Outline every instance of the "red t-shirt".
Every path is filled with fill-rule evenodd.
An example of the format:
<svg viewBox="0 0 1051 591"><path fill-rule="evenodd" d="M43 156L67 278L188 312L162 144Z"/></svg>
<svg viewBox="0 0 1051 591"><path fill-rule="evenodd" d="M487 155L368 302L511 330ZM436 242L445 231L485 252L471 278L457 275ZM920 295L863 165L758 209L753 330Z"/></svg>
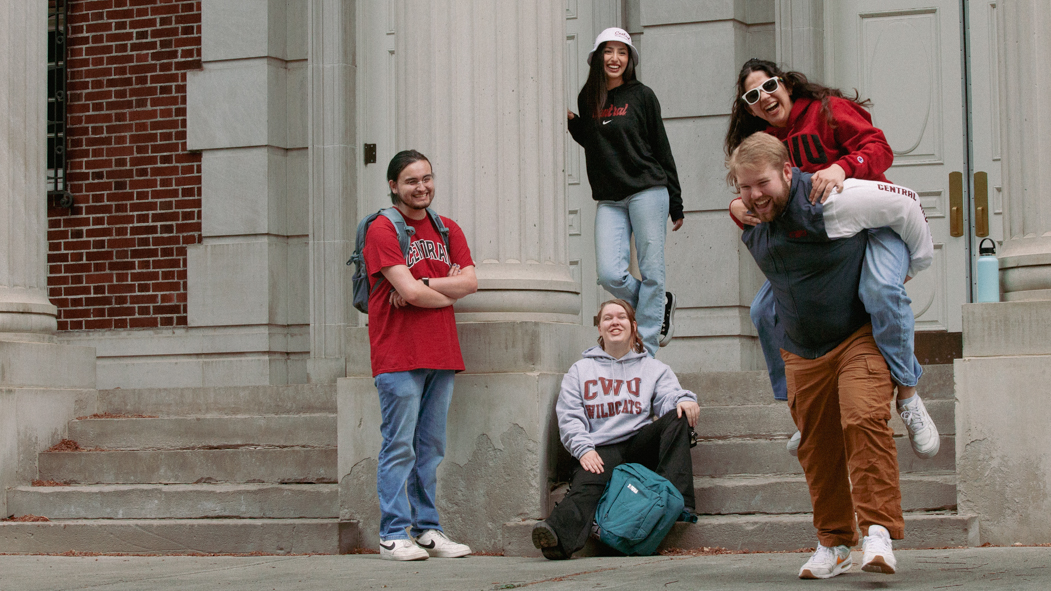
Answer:
<svg viewBox="0 0 1051 591"><path fill-rule="evenodd" d="M387 299L392 288L382 274L380 269L397 265L407 265L415 279L445 277L454 262L464 268L474 264L463 232L455 222L443 216L442 221L449 230L449 253L429 217L419 220L405 219L406 223L415 229L415 234L411 236L408 257L402 254L393 224L383 216L378 216L369 228L363 253L372 289L381 278L385 283L371 293L369 301L369 334L373 375L418 369L465 370L458 340L453 306L434 309L412 306L394 308Z"/></svg>

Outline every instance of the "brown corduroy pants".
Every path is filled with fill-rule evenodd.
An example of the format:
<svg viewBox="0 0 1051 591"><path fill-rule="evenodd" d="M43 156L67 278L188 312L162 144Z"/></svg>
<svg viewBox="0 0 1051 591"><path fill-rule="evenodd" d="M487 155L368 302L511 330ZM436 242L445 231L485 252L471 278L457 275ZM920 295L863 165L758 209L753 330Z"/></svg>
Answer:
<svg viewBox="0 0 1051 591"><path fill-rule="evenodd" d="M892 430L888 424L894 387L886 363L873 339L871 325L866 324L831 351L818 359L806 359L783 350L788 388L788 401L793 419L802 435L798 456L805 473L814 511L813 523L818 530L818 539L823 546L856 545L855 512L863 535L867 535L869 525L881 525L887 528L892 539L903 539L904 533L897 457Z"/></svg>

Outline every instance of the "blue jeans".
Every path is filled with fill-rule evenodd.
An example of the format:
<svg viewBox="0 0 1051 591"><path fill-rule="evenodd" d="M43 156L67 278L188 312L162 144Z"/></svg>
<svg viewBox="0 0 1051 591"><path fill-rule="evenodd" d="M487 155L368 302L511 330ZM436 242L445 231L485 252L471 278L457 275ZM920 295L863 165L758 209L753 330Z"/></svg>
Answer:
<svg viewBox="0 0 1051 591"><path fill-rule="evenodd" d="M411 526L414 537L430 529L441 530L436 504L436 471L444 456L447 414L453 392L454 370L417 369L409 371L380 374L374 379L379 394L382 418L381 431L383 441L378 460L377 487L381 512L380 535L382 540L409 539L405 528Z"/></svg>
<svg viewBox="0 0 1051 591"><path fill-rule="evenodd" d="M669 213L669 192L664 186L647 189L620 201L598 201L595 219L595 240L598 283L615 297L625 300L635 308L639 334L649 355L654 357L659 345L660 331L663 320L665 299L665 271L664 256L666 225ZM631 234L634 234L641 282L629 273Z"/></svg>
<svg viewBox="0 0 1051 591"><path fill-rule="evenodd" d="M914 318L904 284L910 262L910 254L906 245L894 231L888 228L868 229L868 241L859 284L859 296L871 318L874 340L887 363L892 377L897 384L904 386L916 386L923 369L914 355ZM771 286L767 281L751 303L750 316L757 331L776 400L787 400L787 389L784 363L780 354L780 347L784 340L784 329L777 318Z"/></svg>

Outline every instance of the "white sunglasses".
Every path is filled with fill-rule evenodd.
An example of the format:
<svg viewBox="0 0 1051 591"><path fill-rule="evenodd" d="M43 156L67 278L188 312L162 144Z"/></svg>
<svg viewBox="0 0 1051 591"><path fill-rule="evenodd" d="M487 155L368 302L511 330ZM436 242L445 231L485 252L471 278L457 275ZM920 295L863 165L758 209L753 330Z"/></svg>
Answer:
<svg viewBox="0 0 1051 591"><path fill-rule="evenodd" d="M761 95L760 90L770 95L778 89L780 77L774 77L766 80L761 85L746 92L740 98L749 105L752 105L759 101Z"/></svg>

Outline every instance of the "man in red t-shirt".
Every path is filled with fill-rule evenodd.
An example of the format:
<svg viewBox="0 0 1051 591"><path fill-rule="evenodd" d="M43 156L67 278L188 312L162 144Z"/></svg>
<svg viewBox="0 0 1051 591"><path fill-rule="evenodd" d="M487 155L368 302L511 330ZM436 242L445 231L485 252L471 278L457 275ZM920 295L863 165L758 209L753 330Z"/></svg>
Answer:
<svg viewBox="0 0 1051 591"><path fill-rule="evenodd" d="M420 560L435 557L460 557L471 553L469 546L451 541L442 531L436 507L436 470L444 455L447 414L452 395L454 373L464 369L456 328L453 303L477 290L477 281L470 251L460 227L449 218L440 218L449 231L448 249L426 210L434 196L433 172L428 158L413 149L397 153L388 166L387 176L393 204L413 231L407 255L402 252L394 226L385 216L378 216L368 229L363 253L372 289L368 307L372 369L381 404L383 441L378 460L378 492L381 512L380 535L381 557L393 560Z"/></svg>

